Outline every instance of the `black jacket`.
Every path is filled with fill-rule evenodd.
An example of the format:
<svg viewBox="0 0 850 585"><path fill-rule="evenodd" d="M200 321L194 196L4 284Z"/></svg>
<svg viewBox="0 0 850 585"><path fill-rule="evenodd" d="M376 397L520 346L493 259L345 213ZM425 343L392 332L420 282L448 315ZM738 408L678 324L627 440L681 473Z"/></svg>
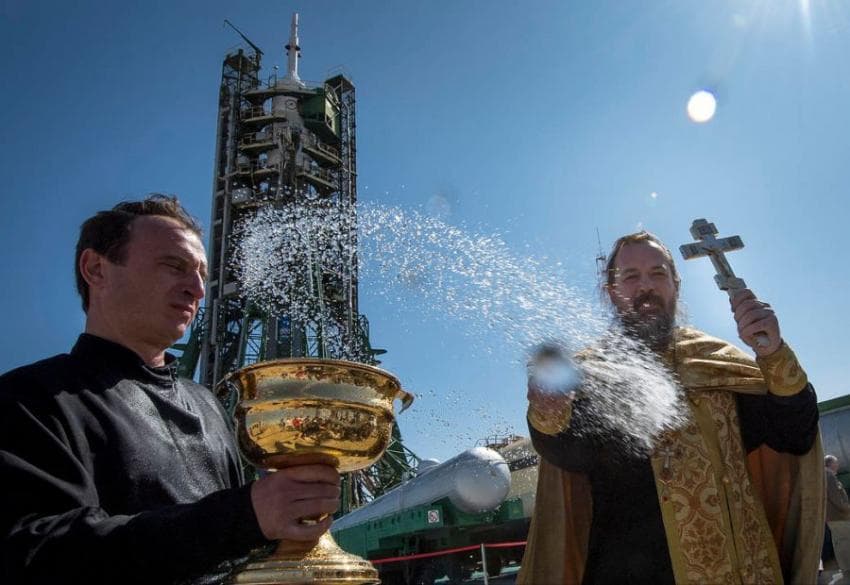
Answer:
<svg viewBox="0 0 850 585"><path fill-rule="evenodd" d="M3 583L80 583L95 584L136 583L155 584L220 582L233 565L255 547L265 543L250 502L249 486L244 486L233 434L224 411L209 390L191 381L177 378L173 362L162 368L150 368L133 352L123 346L83 333L71 352L11 371L0 378L0 482L3 494L0 510L0 529Z"/></svg>

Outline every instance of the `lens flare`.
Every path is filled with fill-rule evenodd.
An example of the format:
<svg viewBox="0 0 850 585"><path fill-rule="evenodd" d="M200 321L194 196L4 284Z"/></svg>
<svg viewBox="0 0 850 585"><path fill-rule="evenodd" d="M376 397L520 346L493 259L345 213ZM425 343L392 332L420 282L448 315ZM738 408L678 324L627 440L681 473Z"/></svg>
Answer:
<svg viewBox="0 0 850 585"><path fill-rule="evenodd" d="M690 119L696 123L705 123L709 121L714 117L716 110L716 97L710 92L705 90L701 90L694 93L687 102L687 112Z"/></svg>

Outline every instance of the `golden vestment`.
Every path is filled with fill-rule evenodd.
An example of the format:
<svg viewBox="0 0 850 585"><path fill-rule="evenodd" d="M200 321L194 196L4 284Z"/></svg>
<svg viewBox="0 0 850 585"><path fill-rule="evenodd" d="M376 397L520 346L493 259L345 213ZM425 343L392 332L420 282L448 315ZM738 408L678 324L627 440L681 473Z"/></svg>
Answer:
<svg viewBox="0 0 850 585"><path fill-rule="evenodd" d="M677 329L674 343L663 359L676 375L686 395L690 413L686 425L661 435L650 458L676 584L715 584L784 583L807 585L816 583L824 521L824 493L820 436L807 454L800 456L776 452L764 444L747 455L742 444L734 393L792 395L806 387L808 379L785 343L775 354L756 361L732 345L693 329ZM585 474L562 470L541 458L535 508L518 585L540 585L581 583L587 554L592 512L591 488ZM548 415L529 409L529 421L537 430L555 435L569 426L570 411Z"/></svg>

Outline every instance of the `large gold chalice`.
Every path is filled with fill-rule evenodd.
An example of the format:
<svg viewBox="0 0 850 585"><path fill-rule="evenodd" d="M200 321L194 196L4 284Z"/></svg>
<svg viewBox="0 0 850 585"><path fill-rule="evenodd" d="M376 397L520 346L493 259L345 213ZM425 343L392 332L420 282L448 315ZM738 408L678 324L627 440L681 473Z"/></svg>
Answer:
<svg viewBox="0 0 850 585"><path fill-rule="evenodd" d="M226 401L237 400L235 414L238 442L243 455L257 468L276 469L302 464L321 463L333 465L342 473L358 470L373 464L382 456L390 441L394 419L393 406L394 399L402 399L402 411L413 401L413 396L403 390L395 377L381 369L353 362L312 358L291 358L258 363L229 374L218 384L217 393ZM232 582L269 585L315 583L332 584L379 583L377 572L370 563L339 548L329 533L325 533L316 544L282 541L270 556L250 562L234 576Z"/></svg>

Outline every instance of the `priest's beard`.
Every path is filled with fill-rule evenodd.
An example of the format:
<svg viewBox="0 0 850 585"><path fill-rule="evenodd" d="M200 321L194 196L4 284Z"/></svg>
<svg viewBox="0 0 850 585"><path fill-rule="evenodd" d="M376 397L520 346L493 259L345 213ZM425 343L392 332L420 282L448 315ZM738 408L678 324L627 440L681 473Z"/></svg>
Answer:
<svg viewBox="0 0 850 585"><path fill-rule="evenodd" d="M635 298L630 308L624 311L620 311L619 316L626 334L641 341L655 352L664 352L671 342L675 325L676 303L675 297L670 301L669 305L664 302L663 298L652 292L648 292ZM651 305L648 310L642 306L647 303Z"/></svg>

